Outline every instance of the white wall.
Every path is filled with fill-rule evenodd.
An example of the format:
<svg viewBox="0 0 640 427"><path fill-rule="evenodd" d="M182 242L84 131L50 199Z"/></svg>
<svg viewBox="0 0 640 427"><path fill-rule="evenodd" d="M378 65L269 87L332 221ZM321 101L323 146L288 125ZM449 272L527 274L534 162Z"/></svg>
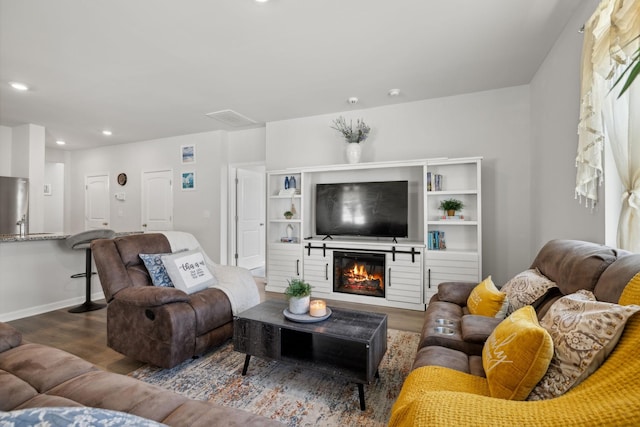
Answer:
<svg viewBox="0 0 640 427"><path fill-rule="evenodd" d="M51 184L51 194L44 196L43 206L45 214L44 217L43 232L64 232L64 201L65 167L64 163L60 163L46 162L44 176L45 184Z"/></svg>
<svg viewBox="0 0 640 427"><path fill-rule="evenodd" d="M266 127L232 132L228 133L228 142L229 164L240 163L257 163L265 161L266 145L265 147L266 131Z"/></svg>
<svg viewBox="0 0 640 427"><path fill-rule="evenodd" d="M0 176L12 176L11 173L12 139L12 128L5 126L0 126Z"/></svg>
<svg viewBox="0 0 640 427"><path fill-rule="evenodd" d="M574 199L576 169L575 165L580 98L580 66L583 37L578 31L597 7L599 0L590 0L583 2L565 28L530 84L531 100L531 127L532 141L529 151L531 166L531 205L532 209L530 234L533 253L549 240L556 238L570 238L605 243L604 212L603 205L592 211Z"/></svg>
<svg viewBox="0 0 640 427"><path fill-rule="evenodd" d="M342 113L347 118L363 118L372 128L371 136L363 145L363 162L443 157L483 156L483 275L491 274L497 283L501 284L530 265L531 261L529 225L531 221L530 176L531 163L529 158L530 132L529 90L528 85L497 90ZM269 171L289 167L345 163L344 158L345 143L337 132L329 126L341 113L267 123L266 165Z"/></svg>

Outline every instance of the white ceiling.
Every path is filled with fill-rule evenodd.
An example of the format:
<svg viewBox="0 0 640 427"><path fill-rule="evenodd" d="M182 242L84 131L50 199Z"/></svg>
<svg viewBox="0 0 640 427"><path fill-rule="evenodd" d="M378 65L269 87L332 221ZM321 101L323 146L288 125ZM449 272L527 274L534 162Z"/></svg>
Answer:
<svg viewBox="0 0 640 427"><path fill-rule="evenodd" d="M0 0L0 124L11 127L31 122L46 127L47 146L55 146L55 139L65 139L70 150L222 129L236 130L204 115L209 112L232 109L262 124L266 122L528 84L581 0L272 0L265 4L249 0ZM27 93L16 92L7 83L18 80L31 86ZM388 90L399 87L401 96L388 97ZM346 99L356 95L360 102L352 107ZM112 137L100 135L103 128L113 129Z"/></svg>

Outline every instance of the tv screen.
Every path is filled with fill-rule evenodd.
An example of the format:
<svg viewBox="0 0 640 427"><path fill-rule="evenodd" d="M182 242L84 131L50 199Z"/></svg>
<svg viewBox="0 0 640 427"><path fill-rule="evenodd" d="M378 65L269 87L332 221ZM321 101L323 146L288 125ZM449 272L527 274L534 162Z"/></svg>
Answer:
<svg viewBox="0 0 640 427"><path fill-rule="evenodd" d="M315 215L317 235L332 236L343 235L385 237L408 237L408 181L386 181L382 182L364 182L321 184L316 184L316 204Z"/></svg>

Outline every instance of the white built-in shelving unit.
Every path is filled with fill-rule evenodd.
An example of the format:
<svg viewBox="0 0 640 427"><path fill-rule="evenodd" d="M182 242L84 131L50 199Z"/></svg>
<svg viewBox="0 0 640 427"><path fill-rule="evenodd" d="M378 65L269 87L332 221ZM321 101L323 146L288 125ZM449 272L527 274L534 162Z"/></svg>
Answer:
<svg viewBox="0 0 640 427"><path fill-rule="evenodd" d="M384 162L287 169L268 172L267 223L267 291L283 292L291 278L303 278L311 284L315 297L418 310L423 310L441 281L479 281L481 274L481 157L460 159L427 159L398 162ZM315 185L322 183L381 181L406 179L409 183L409 237L394 241L389 238L363 238L339 236L329 241L315 234ZM333 292L333 276L332 253L335 248L386 252L387 263L386 296L381 298ZM441 201L448 198L456 198L466 204L462 211L464 221L442 220L438 207ZM428 231L444 231L446 249L428 250ZM442 177L441 190L427 191L427 172ZM285 192L285 179L294 176L296 183L296 191ZM296 214L290 219L285 219L284 212L293 210Z"/></svg>

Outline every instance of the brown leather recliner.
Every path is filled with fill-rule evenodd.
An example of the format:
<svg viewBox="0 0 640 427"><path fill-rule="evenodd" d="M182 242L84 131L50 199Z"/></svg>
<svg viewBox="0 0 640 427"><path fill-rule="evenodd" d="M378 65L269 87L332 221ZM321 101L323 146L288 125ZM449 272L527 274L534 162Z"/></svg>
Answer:
<svg viewBox="0 0 640 427"><path fill-rule="evenodd" d="M107 346L131 358L165 368L170 368L189 358L203 353L232 337L233 327L232 307L226 294L219 289L208 288L190 295L176 288L153 286L148 272L139 256L140 253L154 254L172 252L169 242L164 234L135 234L108 240L104 239L92 241L91 247L100 280L107 303Z"/></svg>

